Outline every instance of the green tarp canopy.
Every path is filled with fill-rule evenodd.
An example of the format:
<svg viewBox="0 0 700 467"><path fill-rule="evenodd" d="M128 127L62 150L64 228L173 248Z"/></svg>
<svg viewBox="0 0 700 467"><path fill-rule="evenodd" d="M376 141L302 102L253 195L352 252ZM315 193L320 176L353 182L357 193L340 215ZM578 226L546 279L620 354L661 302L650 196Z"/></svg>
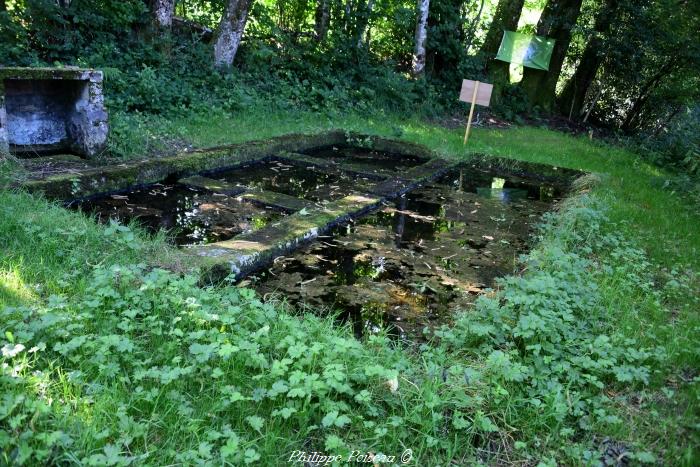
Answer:
<svg viewBox="0 0 700 467"><path fill-rule="evenodd" d="M497 54L496 59L516 64L520 64L527 67L548 71L555 40L533 35L523 34L511 31L504 31L504 35L499 49Z"/></svg>

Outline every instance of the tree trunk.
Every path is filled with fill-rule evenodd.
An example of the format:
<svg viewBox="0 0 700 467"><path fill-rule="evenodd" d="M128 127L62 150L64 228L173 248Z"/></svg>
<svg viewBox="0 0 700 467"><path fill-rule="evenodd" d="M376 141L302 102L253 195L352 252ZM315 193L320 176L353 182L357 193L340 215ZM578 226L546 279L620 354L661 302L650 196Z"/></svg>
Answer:
<svg viewBox="0 0 700 467"><path fill-rule="evenodd" d="M605 5L601 8L596 17L593 35L588 42L575 73L566 84L559 98L559 107L562 112L572 118L578 118L582 113L586 95L603 61L604 55L603 47L606 35L610 33L611 25L620 13L620 0L606 0Z"/></svg>
<svg viewBox="0 0 700 467"><path fill-rule="evenodd" d="M349 35L351 28L351 16L353 1L351 0L346 0L344 4L344 25L343 25L345 33Z"/></svg>
<svg viewBox="0 0 700 467"><path fill-rule="evenodd" d="M493 59L498 51L503 35L504 30L509 30L516 31L524 4L524 0L500 0L497 7L493 20L490 26L479 53L489 60Z"/></svg>
<svg viewBox="0 0 700 467"><path fill-rule="evenodd" d="M627 114L621 128L624 132L631 132L634 128L634 124L652 93L655 88L660 84L663 79L674 71L677 63L677 57L671 57L659 70L656 74L651 77L642 87L638 96L630 110Z"/></svg>
<svg viewBox="0 0 700 467"><path fill-rule="evenodd" d="M492 105L496 105L501 101L503 90L510 82L509 63L494 59L497 53L505 30L517 30L518 23L523 9L524 0L500 0L498 4L494 18L490 26L479 53L486 60L485 67L489 81L493 84L492 99L491 98Z"/></svg>
<svg viewBox="0 0 700 467"><path fill-rule="evenodd" d="M427 25L429 10L429 6L430 0L418 0L418 13L415 34L415 41L413 63L412 71L414 76L418 76L423 74L425 69L427 30Z"/></svg>
<svg viewBox="0 0 700 467"><path fill-rule="evenodd" d="M248 15L249 10L254 0L228 0L222 19L216 34L214 46L214 60L216 68L226 68L232 65L239 46L242 39Z"/></svg>
<svg viewBox="0 0 700 467"><path fill-rule="evenodd" d="M157 30L161 32L167 33L171 30L175 4L175 0L154 0L152 3L152 9L154 24Z"/></svg>
<svg viewBox="0 0 700 467"><path fill-rule="evenodd" d="M538 22L537 35L550 37L556 41L553 50L548 71L525 67L521 86L527 95L531 106L538 106L545 111L551 111L554 106L556 87L571 39L571 30L575 25L581 10L582 0L549 0Z"/></svg>
<svg viewBox="0 0 700 467"><path fill-rule="evenodd" d="M685 107L681 105L675 105L672 110L669 114L657 127L654 131L647 139L651 139L652 137L656 137L664 130L669 126L672 121Z"/></svg>
<svg viewBox="0 0 700 467"><path fill-rule="evenodd" d="M330 18L330 6L329 4L330 0L318 0L317 7L315 13L315 34L316 40L320 42L324 41L328 31L329 22Z"/></svg>

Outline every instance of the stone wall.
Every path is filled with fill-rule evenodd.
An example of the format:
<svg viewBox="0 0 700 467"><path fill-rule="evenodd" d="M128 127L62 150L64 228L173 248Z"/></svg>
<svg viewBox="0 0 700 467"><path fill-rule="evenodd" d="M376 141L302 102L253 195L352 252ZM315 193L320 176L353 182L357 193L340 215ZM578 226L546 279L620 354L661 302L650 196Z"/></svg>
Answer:
<svg viewBox="0 0 700 467"><path fill-rule="evenodd" d="M39 154L49 152L68 151L92 158L104 150L108 133L107 115L102 92L102 71L71 68L52 69L48 68L0 68L0 151L7 151L19 154Z"/></svg>

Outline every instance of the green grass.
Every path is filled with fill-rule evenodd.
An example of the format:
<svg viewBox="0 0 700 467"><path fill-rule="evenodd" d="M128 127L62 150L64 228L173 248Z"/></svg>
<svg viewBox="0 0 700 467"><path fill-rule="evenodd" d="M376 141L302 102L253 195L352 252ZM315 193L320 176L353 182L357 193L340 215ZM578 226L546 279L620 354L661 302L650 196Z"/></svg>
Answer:
<svg viewBox="0 0 700 467"><path fill-rule="evenodd" d="M0 463L23 459L32 464L51 458L64 463L220 463L223 456L236 465L260 458L261 465L282 464L293 450L347 453L353 449L397 455L411 447L418 466L474 461L585 464L601 458L605 436L628 447L637 460L692 466L698 459L698 404L700 220L695 206L662 186L670 176L623 149L542 129L475 130L468 150L461 145L462 132L389 116L346 116L254 109L239 115L192 116L172 121L115 114L112 149L126 158L163 151L170 140L202 147L264 138L291 132L317 132L335 127L394 137L427 145L446 157L463 158L477 152L601 173L601 180L562 208L548 223L522 277L508 280L494 300L484 300L477 312L462 317L454 330L444 330L442 340L414 356L378 337L360 344L326 318L290 316L238 289L201 289L192 278L149 269L152 265L178 264L178 252L134 228L102 227L86 217L22 193L0 191L0 314L7 350L22 342L39 350L2 358L14 367L3 370L0 409ZM537 307L522 304L530 296L543 300ZM532 333L527 323L547 323ZM386 383L397 379L396 393ZM570 368L560 374L557 363Z"/></svg>

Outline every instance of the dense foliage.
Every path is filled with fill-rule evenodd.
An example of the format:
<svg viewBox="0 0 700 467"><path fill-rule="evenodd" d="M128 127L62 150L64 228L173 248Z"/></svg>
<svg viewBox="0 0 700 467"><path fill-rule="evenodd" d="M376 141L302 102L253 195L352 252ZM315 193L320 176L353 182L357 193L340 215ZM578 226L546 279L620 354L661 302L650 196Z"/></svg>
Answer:
<svg viewBox="0 0 700 467"><path fill-rule="evenodd" d="M685 132L697 126L700 58L696 37L700 15L697 2L609 0L589 0L558 8L547 9L547 0L524 1L511 0L470 2L459 0L432 2L429 9L425 76L419 80L410 76L417 6L413 0L360 1L320 0L316 1L262 0L253 3L234 72L221 73L213 68L211 43L226 3L222 0L175 1L176 21L167 35L152 28L151 1L129 0L123 2L32 0L7 0L0 9L0 62L4 65L74 65L104 68L110 109L170 115L215 107L233 113L252 103L319 110L377 110L434 116L456 111L459 83L462 78L492 79L493 54L501 33L486 36L501 7L515 13L523 32L546 31L558 17L576 18L574 27L556 32L571 39L558 80L560 111L565 117L601 126L653 149L656 160L696 173L698 164L697 132ZM494 110L512 120L524 113L542 111L528 103L527 95L550 101L541 94L552 92L550 74L531 79L531 72L526 83L498 87ZM538 26L531 22L543 8L549 16Z"/></svg>

